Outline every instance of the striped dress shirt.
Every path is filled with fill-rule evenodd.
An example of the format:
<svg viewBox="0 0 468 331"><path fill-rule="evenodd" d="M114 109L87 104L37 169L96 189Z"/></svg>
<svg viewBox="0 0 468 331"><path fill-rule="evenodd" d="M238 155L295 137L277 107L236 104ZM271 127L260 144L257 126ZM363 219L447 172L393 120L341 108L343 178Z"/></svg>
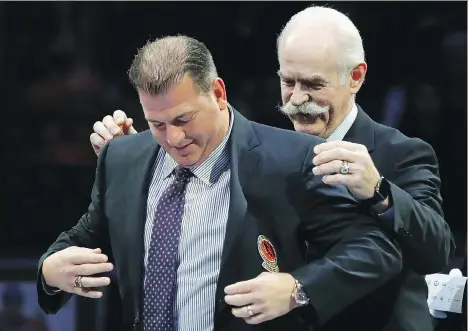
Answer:
<svg viewBox="0 0 468 331"><path fill-rule="evenodd" d="M230 126L228 132L220 144L201 165L190 169L195 174L186 187L184 212L182 220L179 247L175 305L174 309L176 325L175 331L208 331L213 329L216 289L228 216L230 196L230 158L228 149L226 145L230 135L235 114L230 110ZM147 204L147 214L144 234L145 256L145 267L147 263L155 212L162 192L169 186L173 179L172 171L178 164L161 148L156 158L153 175L149 189Z"/></svg>

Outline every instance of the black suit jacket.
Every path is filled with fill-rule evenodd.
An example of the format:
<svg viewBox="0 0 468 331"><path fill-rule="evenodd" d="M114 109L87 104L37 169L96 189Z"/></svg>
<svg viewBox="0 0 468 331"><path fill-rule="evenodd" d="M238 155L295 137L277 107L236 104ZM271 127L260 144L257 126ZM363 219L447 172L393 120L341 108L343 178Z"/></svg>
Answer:
<svg viewBox="0 0 468 331"><path fill-rule="evenodd" d="M423 275L442 271L455 247L450 228L443 218L438 161L434 152L430 145L419 139L407 137L397 130L374 122L359 106L357 118L343 140L361 144L366 146L375 165L381 174L391 182L391 195L393 206L394 218L389 221L383 218L378 218L378 224L397 240L402 248L404 259L404 269L401 275L359 302L349 307L340 315L325 325L324 330L345 330L348 325L356 325L360 331L431 331L433 327L427 304L427 286Z"/></svg>
<svg viewBox="0 0 468 331"><path fill-rule="evenodd" d="M266 126L251 122L236 112L229 144L231 159L231 194L228 220L216 296L215 330L307 330L312 322L327 320L353 302L400 273L402 264L399 248L377 225L373 219L358 210L358 205L343 187L333 187L323 184L321 178L313 175L311 171L314 146L324 141L316 137ZM64 292L51 297L45 293L40 280L42 261L52 253L70 246L100 247L111 256L116 266L122 303L124 330L139 329L141 312L143 263L143 231L145 220L147 194L153 165L159 148L150 133L145 132L116 139L107 144L100 155L89 210L72 229L61 234L40 260L38 287L39 304L46 313L56 313L70 296ZM224 287L236 282L253 278L264 271L257 246L257 235L264 235L270 239L276 249L280 271L289 272L303 284L312 304L275 320L255 326L246 324L243 320L233 317L224 300ZM313 258L309 264L305 264L306 255Z"/></svg>

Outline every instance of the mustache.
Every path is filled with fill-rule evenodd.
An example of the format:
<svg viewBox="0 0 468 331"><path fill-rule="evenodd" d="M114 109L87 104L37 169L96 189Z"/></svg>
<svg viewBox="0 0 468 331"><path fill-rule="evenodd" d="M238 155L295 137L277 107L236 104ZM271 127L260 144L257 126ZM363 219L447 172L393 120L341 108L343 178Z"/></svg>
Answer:
<svg viewBox="0 0 468 331"><path fill-rule="evenodd" d="M330 109L330 105L322 106L312 101L309 101L297 106L295 106L289 102L282 106L280 104L278 107L279 111L288 116L292 116L302 114L317 116L324 113L328 112Z"/></svg>

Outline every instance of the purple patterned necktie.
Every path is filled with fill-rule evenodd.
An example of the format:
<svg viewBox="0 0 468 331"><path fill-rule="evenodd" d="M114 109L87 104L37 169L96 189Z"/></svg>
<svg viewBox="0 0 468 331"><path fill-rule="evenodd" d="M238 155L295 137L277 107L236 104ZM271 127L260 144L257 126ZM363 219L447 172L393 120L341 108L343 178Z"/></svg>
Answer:
<svg viewBox="0 0 468 331"><path fill-rule="evenodd" d="M146 269L146 278L144 286L144 296L143 319L144 331L170 331L175 329L174 310L174 304L176 289L176 277L177 259L181 224L184 208L186 185L193 174L188 168L177 167L174 171L175 173L175 179L163 193L158 203L152 233Z"/></svg>

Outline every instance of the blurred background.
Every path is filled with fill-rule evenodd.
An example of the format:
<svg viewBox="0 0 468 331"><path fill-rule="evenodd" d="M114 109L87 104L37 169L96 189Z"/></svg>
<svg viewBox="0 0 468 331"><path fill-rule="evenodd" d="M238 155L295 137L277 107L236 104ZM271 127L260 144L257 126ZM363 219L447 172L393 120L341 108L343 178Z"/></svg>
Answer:
<svg viewBox="0 0 468 331"><path fill-rule="evenodd" d="M278 34L291 15L314 3L310 2L4 2L0 4L2 59L0 68L4 83L2 102L4 144L3 155L5 205L0 225L0 310L7 306L32 319L27 330L54 330L54 322L28 303L35 301L34 278L38 259L60 232L73 226L88 206L97 160L88 140L94 122L121 108L135 119L136 130L147 130L136 95L128 81L126 73L136 52L149 39L168 34L185 34L203 41L212 52L220 74L226 84L230 103L252 120L284 128L292 128L288 120L275 110L280 100L275 43ZM433 146L439 158L445 214L457 241L457 259L462 259L466 251L467 198L466 193L467 56L466 51L467 2L345 2L332 2L328 5L348 14L363 36L368 66L366 82L356 100L373 119L399 129L405 134L425 140ZM105 310L118 294L112 286L106 300L99 301L104 308L89 301L70 302L70 311L61 312L61 331L118 330ZM0 331L20 330L4 327L0 313ZM77 318L74 313L86 311L86 318Z"/></svg>

